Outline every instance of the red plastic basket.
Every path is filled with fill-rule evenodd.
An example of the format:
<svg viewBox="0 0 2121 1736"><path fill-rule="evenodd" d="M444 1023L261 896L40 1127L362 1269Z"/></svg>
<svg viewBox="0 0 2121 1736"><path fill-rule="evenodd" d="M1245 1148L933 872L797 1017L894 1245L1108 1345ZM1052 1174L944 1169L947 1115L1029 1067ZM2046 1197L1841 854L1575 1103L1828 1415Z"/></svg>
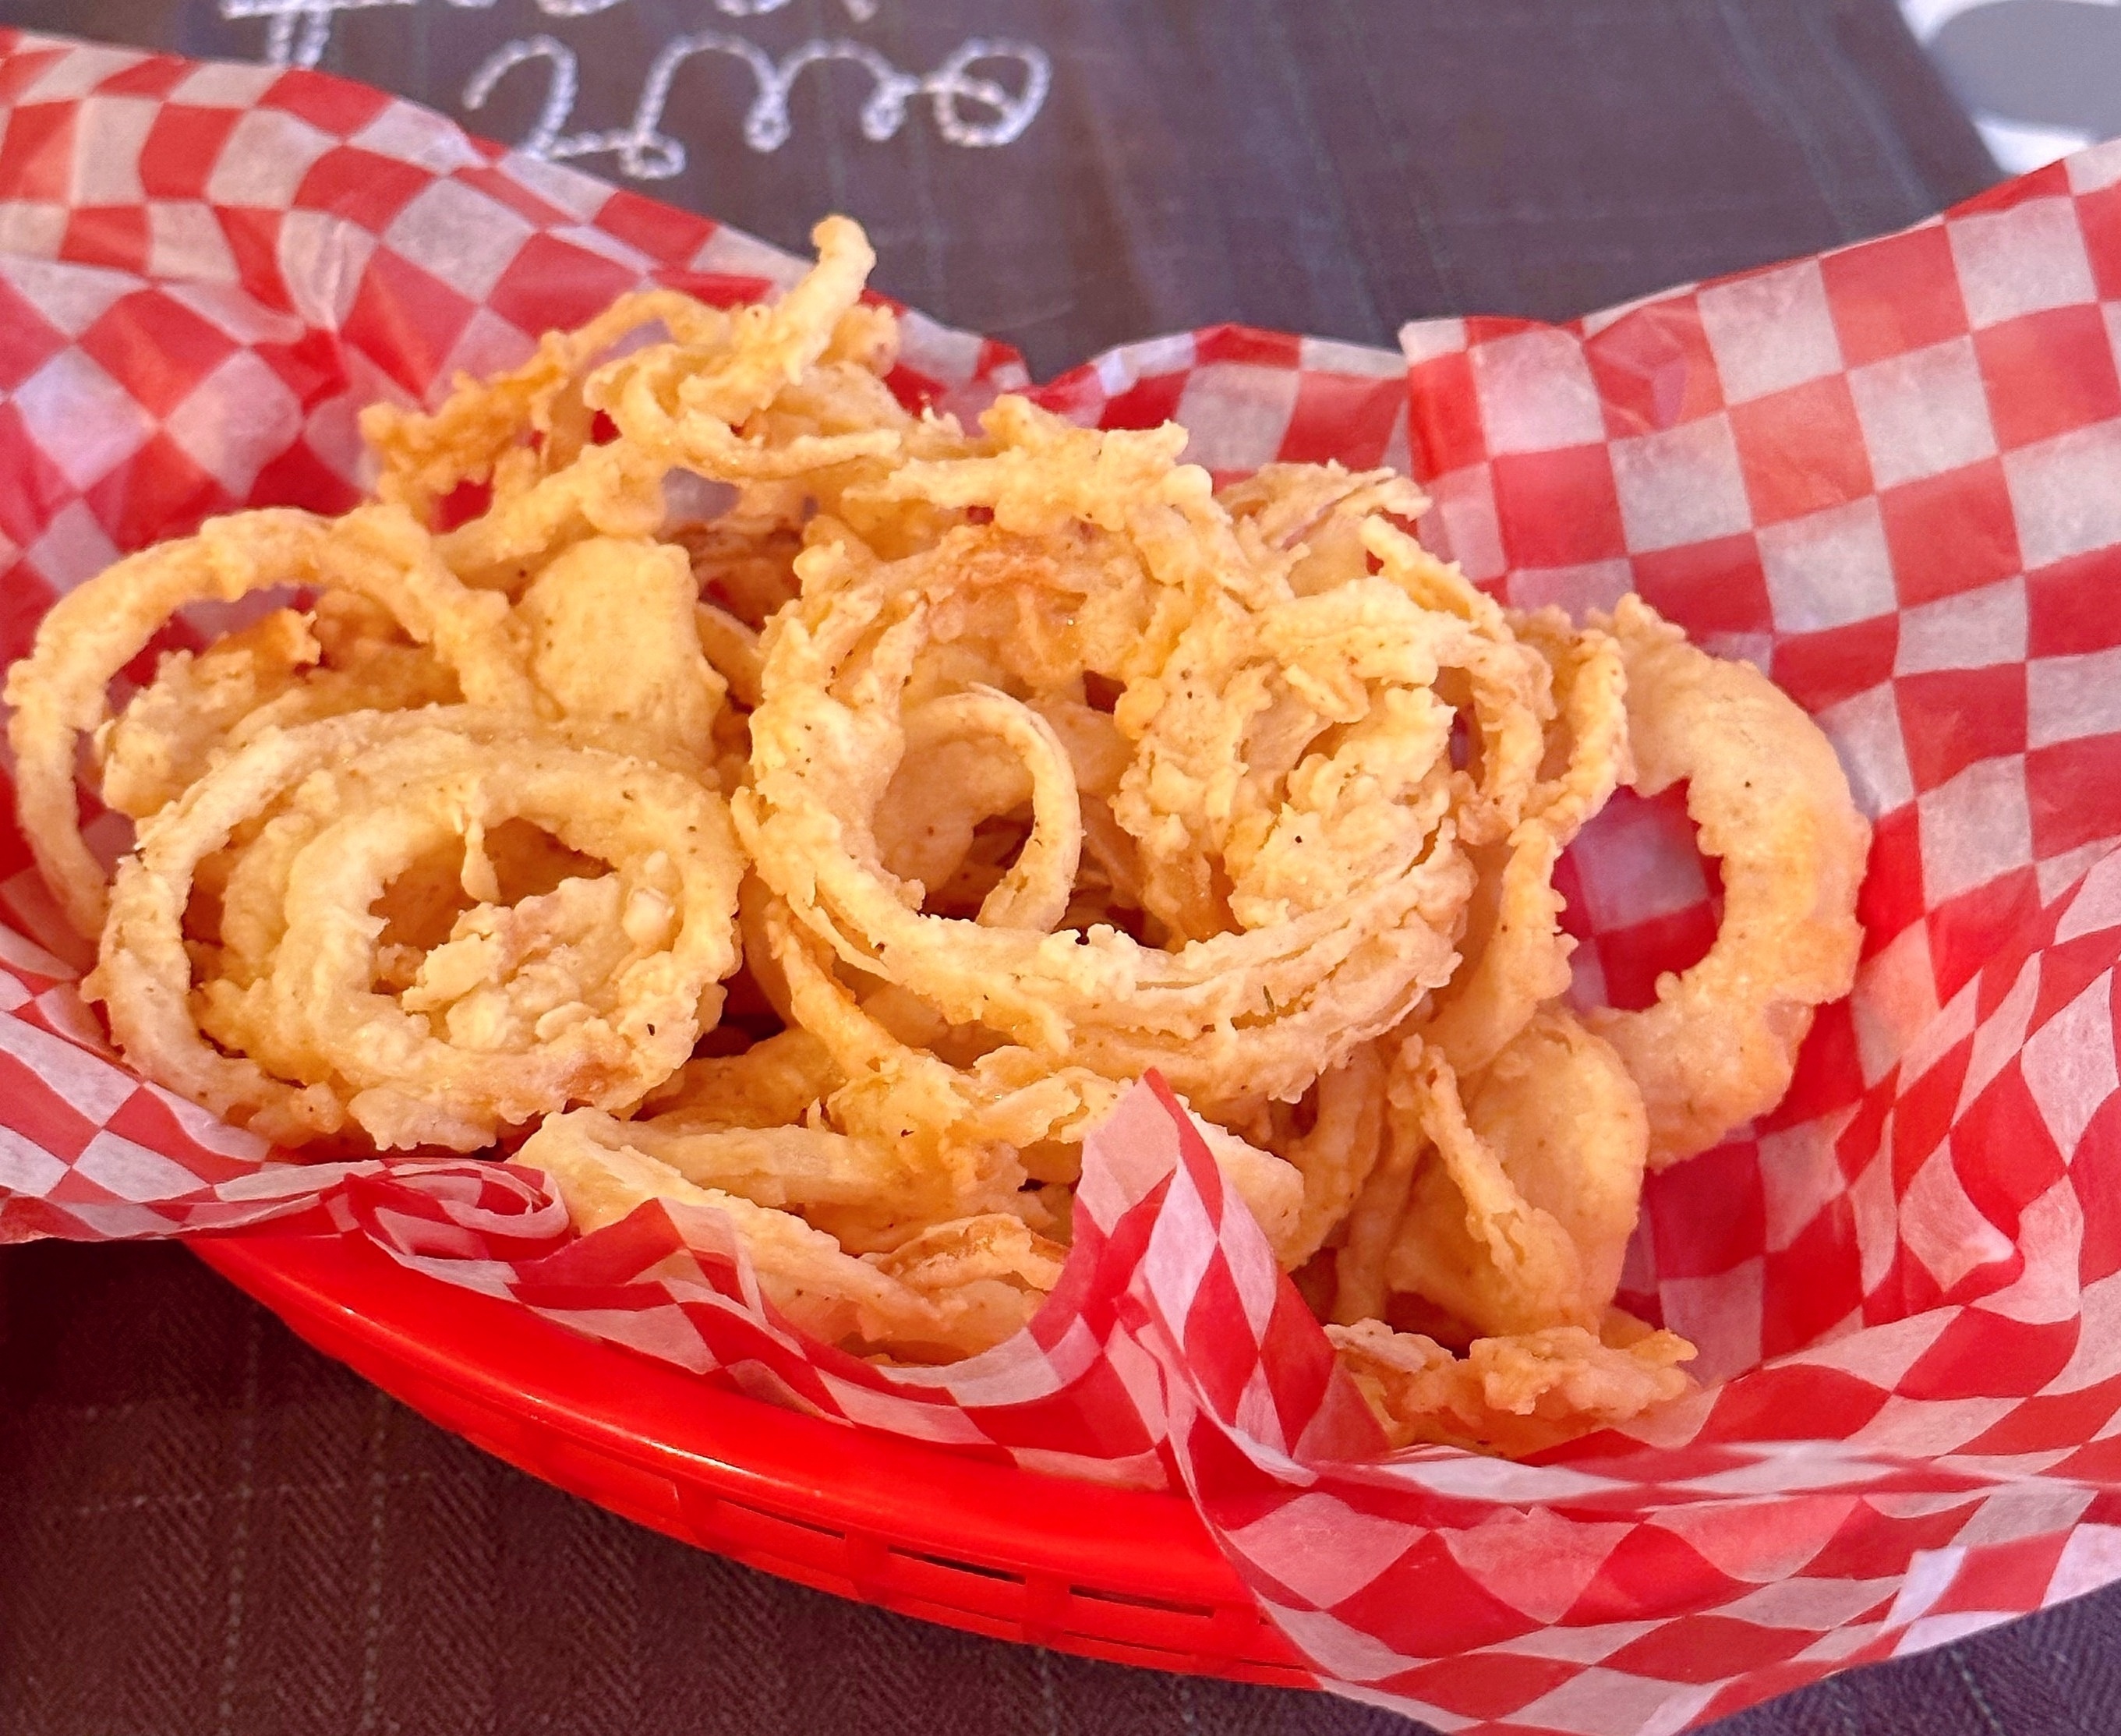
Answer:
<svg viewBox="0 0 2121 1736"><path fill-rule="evenodd" d="M371 1244L355 1238L257 1236L193 1241L198 1257L277 1314L305 1340L431 1420L519 1468L669 1536L813 1588L980 1634L1132 1664L1284 1686L1317 1686L1182 1496L1098 1486L971 1460L940 1448L849 1428L750 1398L618 1346L590 1341L511 1305L402 1267Z"/></svg>

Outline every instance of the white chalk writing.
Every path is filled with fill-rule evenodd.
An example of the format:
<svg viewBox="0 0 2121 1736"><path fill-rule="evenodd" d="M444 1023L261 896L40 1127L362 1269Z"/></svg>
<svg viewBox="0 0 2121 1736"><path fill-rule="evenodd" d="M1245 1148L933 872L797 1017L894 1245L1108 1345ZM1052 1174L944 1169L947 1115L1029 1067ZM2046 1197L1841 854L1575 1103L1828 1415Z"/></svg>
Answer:
<svg viewBox="0 0 2121 1736"><path fill-rule="evenodd" d="M319 63L329 40L333 16L340 12L417 4L418 0L221 0L221 16L231 21L263 17L269 20L264 58L272 65L315 68ZM480 0L453 0L457 5L478 4Z"/></svg>
<svg viewBox="0 0 2121 1736"><path fill-rule="evenodd" d="M468 79L460 99L466 110L481 110L509 72L535 61L549 68L538 119L517 147L531 155L559 160L610 156L622 174L638 180L665 180L683 173L688 158L685 144L661 130L674 78L686 61L704 54L730 56L748 67L755 91L741 123L742 137L751 150L771 153L787 141L792 129L790 96L804 70L827 62L852 63L869 73L871 86L857 117L863 137L880 143L898 133L915 100L926 98L936 130L948 143L970 148L1001 147L1019 138L1040 112L1050 89L1052 63L1042 49L1013 40L975 37L963 42L930 73L904 72L873 45L851 39L813 40L778 58L742 36L707 29L674 37L656 55L627 125L568 132L580 88L576 49L545 33L507 41L488 54ZM218 0L223 19L268 21L263 58L271 64L309 68L319 64L338 14L421 3L419 0ZM626 4L627 0L534 0L539 12L553 19L585 20ZM716 11L732 19L762 16L784 9L790 0L712 0ZM875 18L879 0L839 0L849 19L860 25ZM489 10L496 0L445 0L457 10Z"/></svg>
<svg viewBox="0 0 2121 1736"><path fill-rule="evenodd" d="M315 68L329 43L333 17L339 13L418 5L421 0L220 0L220 16L230 21L261 18L269 20L264 57L268 64ZM538 12L549 17L571 19L592 16L626 3L626 0L535 0ZM761 16L782 10L791 0L712 0L716 11L730 17ZM840 0L844 9L853 21L863 24L874 19L879 0ZM448 4L459 10L490 10L496 0L447 0Z"/></svg>
<svg viewBox="0 0 2121 1736"><path fill-rule="evenodd" d="M703 53L731 55L753 72L756 92L741 124L744 140L754 151L770 153L787 141L792 128L788 101L797 77L809 67L828 61L852 62L869 73L873 85L858 116L862 135L874 142L888 141L902 128L912 99L927 96L938 132L950 143L972 148L1013 142L1036 117L1050 86L1051 65L1042 50L1022 43L976 38L960 44L932 73L906 74L869 44L844 40L809 42L776 61L753 42L713 30L674 38L655 58L630 124L624 128L566 133L580 85L575 52L548 35L512 41L496 50L474 72L464 93L464 105L473 112L482 108L503 76L532 60L544 60L552 68L538 120L518 148L558 161L611 154L625 175L641 180L664 180L683 173L688 161L685 145L660 130L674 77L684 62ZM1014 86L974 70L1012 65L1020 74Z"/></svg>

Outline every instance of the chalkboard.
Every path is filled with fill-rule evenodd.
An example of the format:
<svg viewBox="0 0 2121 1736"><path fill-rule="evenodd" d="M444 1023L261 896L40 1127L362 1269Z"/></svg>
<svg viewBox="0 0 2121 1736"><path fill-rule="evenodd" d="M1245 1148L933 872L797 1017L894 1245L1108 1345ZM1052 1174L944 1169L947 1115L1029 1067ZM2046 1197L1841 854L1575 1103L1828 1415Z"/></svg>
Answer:
<svg viewBox="0 0 2121 1736"><path fill-rule="evenodd" d="M0 0L0 20L202 54L315 66L387 86L450 113L476 133L551 156L797 248L819 213L845 209L867 223L881 253L879 286L944 318L1014 341L1043 374L1114 342L1225 320L1383 343L1405 319L1450 310L1568 316L1656 287L1900 226L1979 187L1993 170L1886 0Z"/></svg>

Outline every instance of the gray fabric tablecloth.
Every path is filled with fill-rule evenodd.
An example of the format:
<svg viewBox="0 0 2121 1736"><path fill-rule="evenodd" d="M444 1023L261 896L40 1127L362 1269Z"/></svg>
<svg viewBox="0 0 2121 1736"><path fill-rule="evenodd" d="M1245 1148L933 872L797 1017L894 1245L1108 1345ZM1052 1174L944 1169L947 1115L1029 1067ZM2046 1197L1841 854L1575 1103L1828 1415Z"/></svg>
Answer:
<svg viewBox="0 0 2121 1736"><path fill-rule="evenodd" d="M823 210L852 211L879 240L880 287L940 317L1019 343L1042 376L1125 338L1224 320L1387 344L1401 320L1449 311L1567 316L1666 285L1895 228L1979 189L1994 170L1885 0L793 0L452 1L253 17L254 0L0 0L0 21L212 55L282 54L413 95L511 142L534 133L553 65L572 58L580 87L555 136L632 128L659 50L683 31L727 39L676 68L655 134L685 147L683 171L633 184L794 247ZM321 1358L179 1248L38 1245L0 1250L0 1731L9 1736L286 1736L864 1732L1253 1732L1342 1736L1409 1728L1390 1715L1322 1696L1162 1676L964 1636L795 1588L644 1532L482 1457ZM2107 1729L2121 1637L2121 1594L2096 1598L1924 1657L1836 1680L1726 1722L1718 1736L2039 1736ZM918 94L860 128L880 68L929 82L975 38L1013 49L961 68L998 81L1002 107ZM813 40L861 44L871 58L810 67L795 79L777 148L759 150L759 69L726 44L749 43L770 69ZM510 43L537 44L467 114L465 86ZM579 158L595 173L677 166L637 144ZM1012 103L1022 131L1008 143L952 142L1006 128Z"/></svg>

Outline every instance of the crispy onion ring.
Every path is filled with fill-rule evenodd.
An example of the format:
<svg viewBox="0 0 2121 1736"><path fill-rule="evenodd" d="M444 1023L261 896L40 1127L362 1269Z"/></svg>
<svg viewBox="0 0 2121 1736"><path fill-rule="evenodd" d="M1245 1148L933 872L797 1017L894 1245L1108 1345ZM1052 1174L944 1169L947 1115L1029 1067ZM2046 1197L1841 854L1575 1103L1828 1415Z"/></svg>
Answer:
<svg viewBox="0 0 2121 1736"><path fill-rule="evenodd" d="M1523 816L1504 844L1473 852L1480 873L1461 950L1466 960L1436 999L1432 1014L1412 1027L1462 1076L1481 1071L1527 1025L1541 1006L1568 992L1573 941L1560 930L1563 900L1551 883L1561 852L1634 770L1629 744L1625 668L1616 642L1596 628L1574 632L1556 610L1516 621L1519 638L1537 648L1550 666L1559 714L1536 782L1525 800Z"/></svg>
<svg viewBox="0 0 2121 1736"><path fill-rule="evenodd" d="M839 1082L828 1051L807 1031L791 1027L756 1042L738 1055L697 1057L650 1095L645 1104L661 1125L676 1132L691 1128L777 1127L795 1124Z"/></svg>
<svg viewBox="0 0 2121 1736"><path fill-rule="evenodd" d="M1453 919L1470 884L1452 841L1447 709L1427 694L1443 657L1466 652L1475 636L1462 620L1417 607L1387 580L1364 580L1312 599L1280 598L1256 620L1236 600L1273 595L1274 572L1252 569L1198 477L1174 468L1168 440L1085 434L1009 402L985 423L1003 451L958 464L907 464L887 487L943 505L986 506L994 522L952 530L930 553L880 562L848 539L813 545L800 560L805 592L767 635L762 702L752 716L753 787L736 798L739 824L760 875L808 935L813 973L844 966L907 989L952 1026L982 1026L1048 1072L1065 1063L1116 1081L1158 1066L1178 1090L1210 1099L1239 1076L1257 1094L1294 1097L1334 1062L1392 1024L1449 968ZM995 673L1036 692L1093 674L1126 684L1116 720L1140 739L1115 805L1155 875L1193 854L1186 815L1205 813L1210 843L1228 842L1239 922L1188 922L1200 878L1148 905L1179 931L1174 947L1152 946L1102 926L1082 935L923 914L910 887L883 866L875 839L878 806L907 752L907 694L919 691L930 646L963 646L983 607L1015 603L1030 629L989 648L1010 665ZM1254 748L1269 789L1238 810L1228 745L1244 740L1242 717L1272 702L1279 670L1298 722ZM872 1045L837 1020L815 1029L851 1076L875 1064ZM1079 511L1086 529L1072 564L1026 538ZM1205 754L1188 749L1192 724L1220 699L1241 719ZM979 702L991 726L1007 716L1024 752L1044 735L996 694ZM1065 761L1048 747L1033 754L1053 782L1056 854ZM1340 736L1330 752L1304 756L1304 744L1330 729ZM1228 698L1240 675L1248 698Z"/></svg>
<svg viewBox="0 0 2121 1736"><path fill-rule="evenodd" d="M1271 464L1220 490L1218 497L1233 517L1240 534L1256 535L1269 546L1296 557L1289 572L1289 587L1299 596L1331 588L1367 567L1363 528L1378 514L1388 514L1410 523L1419 518L1429 503L1410 481L1391 470L1350 473L1337 464Z"/></svg>
<svg viewBox="0 0 2121 1736"><path fill-rule="evenodd" d="M1033 826L1014 863L982 900L976 921L984 927L1050 932L1060 922L1072 895L1082 851L1083 827L1071 759L1053 726L1036 711L991 688L976 687L922 705L906 720L905 756L917 763L945 742L970 739L1000 744L1022 766L1028 781Z"/></svg>
<svg viewBox="0 0 2121 1736"><path fill-rule="evenodd" d="M1474 1341L1462 1359L1423 1334L1393 1332L1379 1319L1326 1328L1341 1364L1368 1398L1395 1448L1432 1443L1520 1456L1548 1449L1603 1425L1625 1422L1685 1394L1694 1384L1677 1365L1693 1358L1694 1348L1675 1334L1616 1317L1598 1332L1570 1325Z"/></svg>
<svg viewBox="0 0 2121 1736"><path fill-rule="evenodd" d="M296 693L322 659L323 648L301 613L281 609L196 654L180 650L161 658L153 680L133 696L123 711L97 730L90 744L101 799L105 807L138 820L156 811L194 781L237 730L252 716ZM444 680L447 672L416 651Z"/></svg>
<svg viewBox="0 0 2121 1736"><path fill-rule="evenodd" d="M492 479L497 497L520 492L536 479L571 464L590 441L592 413L582 399L582 380L592 364L622 340L649 326L661 324L675 341L699 347L727 341L730 315L678 292L656 289L623 296L584 326L571 333L547 332L528 361L486 381L459 376L446 402L431 415L380 402L365 408L360 416L361 435L380 462L375 492L427 522L436 502L464 482Z"/></svg>
<svg viewBox="0 0 2121 1736"><path fill-rule="evenodd" d="M1349 1216L1382 1154L1386 1128L1385 1063L1378 1043L1359 1048L1337 1067L1322 1075L1314 1090L1314 1122L1306 1132L1282 1144L1283 1153L1303 1178L1303 1196L1299 1217L1285 1253L1291 1266L1299 1265L1315 1254Z"/></svg>
<svg viewBox="0 0 2121 1736"><path fill-rule="evenodd" d="M1720 861L1725 910L1710 952L1687 971L1660 978L1656 1003L1640 1011L1602 1010L1589 1016L1590 1027L1614 1047L1641 1088L1650 1121L1649 1165L1655 1169L1711 1147L1735 1127L1773 1107L1787 1091L1816 1007L1849 993L1862 938L1855 904L1872 837L1830 742L1796 704L1750 665L1709 657L1636 596L1623 597L1609 624L1625 659L1629 730L1639 791L1652 796L1685 778L1703 853Z"/></svg>
<svg viewBox="0 0 2121 1736"><path fill-rule="evenodd" d="M827 218L813 233L822 255L818 267L776 301L690 322L671 340L606 361L584 376L577 389L586 413L608 415L620 436L608 443L575 446L568 462L550 467L534 455L495 474L494 499L486 512L436 539L444 559L470 584L518 591L547 557L587 534L630 539L653 535L666 517L663 478L673 470L734 484L803 483L828 467L896 455L911 424L869 371L881 360L863 340L874 329L857 305L874 255L858 227L842 218ZM832 363L835 383L874 413L890 405L890 423L854 416L845 427L810 426L787 438L747 427L809 385L836 345L851 358ZM810 405L830 421L831 393ZM801 488L789 508L799 516Z"/></svg>
<svg viewBox="0 0 2121 1736"><path fill-rule="evenodd" d="M1615 1053L1566 1012L1549 1010L1535 1018L1464 1094L1439 1051L1424 1050L1412 1062L1421 1087L1419 1115L1433 1153L1415 1178L1385 1271L1391 1291L1419 1295L1482 1335L1504 1335L1564 1324L1594 1328L1612 1300L1638 1211L1648 1130L1639 1092Z"/></svg>
<svg viewBox="0 0 2121 1736"><path fill-rule="evenodd" d="M617 1221L651 1199L720 1211L748 1255L764 1295L785 1318L813 1337L858 1349L887 1347L900 1360L951 1360L990 1347L1023 1328L1058 1278L1061 1253L1012 1217L986 1216L935 1225L889 1253L856 1258L831 1234L789 1213L757 1204L739 1192L696 1183L639 1147L628 1125L582 1112L549 1118L518 1153L518 1160L552 1175L575 1222L586 1231Z"/></svg>
<svg viewBox="0 0 2121 1736"><path fill-rule="evenodd" d="M591 1111L580 1111L580 1128L594 1128L604 1143L621 1142L667 1165L696 1186L738 1194L759 1206L795 1211L855 1253L890 1252L928 1226L972 1216L1009 1215L1016 1207L1014 1178L1004 1178L982 1198L970 1198L940 1184L935 1171L921 1164L911 1146L856 1140L830 1130L793 1122L763 1127L714 1125L681 1112L627 1122L589 1119Z"/></svg>
<svg viewBox="0 0 2121 1736"><path fill-rule="evenodd" d="M538 688L570 720L604 721L640 732L701 765L714 758L713 729L726 687L704 653L698 636L699 605L688 563L681 551L651 541L594 537L576 543L546 565L519 600L515 612L527 627L529 666Z"/></svg>
<svg viewBox="0 0 2121 1736"><path fill-rule="evenodd" d="M361 713L258 737L145 825L137 852L121 864L97 968L85 985L135 1064L226 1118L289 1145L357 1127L378 1146L430 1143L465 1150L491 1143L501 1128L576 1103L625 1108L678 1069L720 1007L720 980L734 967L734 917L739 861L720 800L681 774L511 714L449 709L410 714ZM374 990L381 920L370 912L393 876L443 838L515 819L529 819L571 847L613 862L613 887L577 880L570 903L604 898L617 942L583 960L586 968L521 1032L510 1026L508 973L557 937L511 932L543 912L485 907L460 919L445 953L456 993L431 982L433 1019ZM284 798L310 812L315 828L281 854L286 888L268 972L248 982L211 978L195 1006L181 924L198 865L244 821ZM200 1034L202 1010L223 1042L247 1053L221 1053Z"/></svg>
<svg viewBox="0 0 2121 1736"><path fill-rule="evenodd" d="M466 702L483 707L530 710L532 691L503 600L466 590L438 560L425 533L401 507L375 505L331 521L296 510L270 509L208 521L197 534L130 556L63 597L40 622L31 656L12 666L6 688L10 743L16 759L17 813L40 869L74 926L91 939L102 930L107 878L80 833L74 780L78 744L110 716L107 686L174 614L193 602L229 601L281 586L315 586L357 592L383 605L415 642L428 647L454 672Z"/></svg>
<svg viewBox="0 0 2121 1736"><path fill-rule="evenodd" d="M1387 1041L1376 1046L1382 1052L1373 1088L1380 1096L1377 1112L1383 1124L1382 1143L1354 1193L1334 1262L1333 1321L1347 1325L1382 1317L1389 1304L1387 1269L1417 1173L1431 1147L1424 1124L1424 1086L1415 1062L1423 1052L1419 1044Z"/></svg>

